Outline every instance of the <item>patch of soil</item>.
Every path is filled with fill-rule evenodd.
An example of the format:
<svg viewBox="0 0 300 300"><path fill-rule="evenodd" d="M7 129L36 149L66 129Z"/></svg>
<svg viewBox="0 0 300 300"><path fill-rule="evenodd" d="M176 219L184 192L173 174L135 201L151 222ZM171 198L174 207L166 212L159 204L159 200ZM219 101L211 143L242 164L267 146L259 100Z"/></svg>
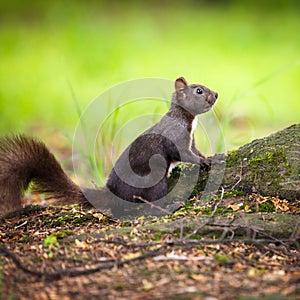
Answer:
<svg viewBox="0 0 300 300"><path fill-rule="evenodd" d="M172 216L162 217L142 217L129 221L120 221L107 218L97 211L74 206L70 207L28 207L23 211L1 220L0 225L1 258L0 267L0 295L2 299L144 299L252 299L257 296L261 299L300 299L299 210L299 203L292 204L274 199L265 199L259 195L245 196L234 195L219 202L213 201L202 207L194 198ZM252 223L247 226L235 225L241 219L246 220L249 215L256 216L270 225L282 222L282 228L285 222L277 216L294 217L293 225L287 235L260 227L256 228ZM258 204L270 201L266 209L274 211L258 211L263 208Z"/></svg>

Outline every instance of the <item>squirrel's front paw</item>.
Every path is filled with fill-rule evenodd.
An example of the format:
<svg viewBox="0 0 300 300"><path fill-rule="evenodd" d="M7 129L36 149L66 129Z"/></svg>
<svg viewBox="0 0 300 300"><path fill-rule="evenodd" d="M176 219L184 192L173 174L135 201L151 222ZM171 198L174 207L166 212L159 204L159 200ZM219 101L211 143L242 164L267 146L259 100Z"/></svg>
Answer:
<svg viewBox="0 0 300 300"><path fill-rule="evenodd" d="M211 166L212 161L211 158L201 158L200 161L200 165L203 169L207 169L206 170L210 168Z"/></svg>

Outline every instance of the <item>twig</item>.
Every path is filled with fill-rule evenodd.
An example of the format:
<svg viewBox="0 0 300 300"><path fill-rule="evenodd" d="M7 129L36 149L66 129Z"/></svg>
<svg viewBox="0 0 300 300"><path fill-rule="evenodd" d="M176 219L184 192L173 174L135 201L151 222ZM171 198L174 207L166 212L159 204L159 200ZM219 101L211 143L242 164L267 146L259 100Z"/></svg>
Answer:
<svg viewBox="0 0 300 300"><path fill-rule="evenodd" d="M171 214L172 214L172 212L159 206L158 206L151 202L145 199L140 196L135 196L134 194L133 198L136 199L137 199L143 202L148 205L152 208L155 208L159 210L168 215Z"/></svg>
<svg viewBox="0 0 300 300"><path fill-rule="evenodd" d="M247 240L238 239L236 240L185 240L181 239L170 242L165 242L143 243L138 244L126 243L119 240L100 240L98 241L109 243L121 244L128 247L142 247L161 246L154 250L146 252L146 253L130 259L103 263L93 268L87 269L78 269L60 270L56 272L41 272L34 270L32 270L25 266L15 254L9 250L3 245L0 246L0 254L1 254L11 259L18 268L28 274L46 280L58 280L64 277L76 277L89 275L106 269L111 269L115 267L121 268L128 264L146 259L164 255L174 249L174 247L179 247L180 249L189 248L192 246L204 245L223 244L241 243L255 245L261 247L278 255L283 255L276 250L264 244L273 242L277 239L271 238L273 239ZM299 258L299 254L291 254L287 256ZM291 242L291 240L287 240L284 242Z"/></svg>
<svg viewBox="0 0 300 300"><path fill-rule="evenodd" d="M241 162L240 171L239 176L238 174L239 178L238 180L231 188L231 190L235 190L233 189L241 182L242 178L243 166L243 162Z"/></svg>
<svg viewBox="0 0 300 300"><path fill-rule="evenodd" d="M16 256L13 252L9 251L5 246L0 246L0 251L4 255L12 259L16 266L20 269L26 273L31 275L49 280L58 280L65 276L70 277L76 277L85 275L89 275L106 269L111 269L115 267L119 267L119 268L123 267L127 264L133 263L133 262L165 254L170 251L169 249L159 250L164 247L149 252L133 258L121 261L117 261L113 262L105 263L93 268L82 270L76 270L72 269L66 270L62 270L55 272L42 272L31 270L22 264L20 260Z"/></svg>
<svg viewBox="0 0 300 300"><path fill-rule="evenodd" d="M22 223L16 226L15 225L15 229L17 229L27 224L29 222L27 220Z"/></svg>
<svg viewBox="0 0 300 300"><path fill-rule="evenodd" d="M222 190L220 200L216 203L212 212L209 216L204 224L202 224L191 233L187 235L184 239L185 240L189 239L190 237L194 235L200 230L208 224L213 218L216 212L218 207L222 201L224 196L225 190L223 186L221 188Z"/></svg>

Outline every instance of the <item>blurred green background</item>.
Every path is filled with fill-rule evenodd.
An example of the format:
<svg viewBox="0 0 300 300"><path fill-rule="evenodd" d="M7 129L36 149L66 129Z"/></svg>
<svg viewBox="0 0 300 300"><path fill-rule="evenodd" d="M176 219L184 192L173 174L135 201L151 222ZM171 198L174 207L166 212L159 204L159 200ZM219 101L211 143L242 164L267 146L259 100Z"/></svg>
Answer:
<svg viewBox="0 0 300 300"><path fill-rule="evenodd" d="M79 117L75 98L81 111L98 95L107 88L126 80L148 77L164 78L173 80L184 75L190 83L201 83L220 93L215 111L224 127L225 139L230 149L253 139L270 133L299 121L300 101L300 8L299 1L145 1L23 1L0 0L0 134L23 132L41 135L46 142L52 131L57 130L71 138Z"/></svg>

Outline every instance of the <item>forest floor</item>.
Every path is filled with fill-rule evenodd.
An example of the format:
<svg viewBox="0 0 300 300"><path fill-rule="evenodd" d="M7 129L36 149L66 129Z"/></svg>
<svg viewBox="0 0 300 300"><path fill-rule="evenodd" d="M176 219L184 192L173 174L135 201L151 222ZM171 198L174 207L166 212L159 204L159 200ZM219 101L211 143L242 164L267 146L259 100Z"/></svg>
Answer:
<svg viewBox="0 0 300 300"><path fill-rule="evenodd" d="M201 206L197 198L190 200L180 209L172 215L163 217L141 217L124 221L108 218L95 210L76 206L52 207L28 206L21 212L0 220L0 299L197 299L300 299L300 258L299 249L300 219L299 221L300 202L290 203L284 200L256 195L237 195L233 193L217 198Z"/></svg>

